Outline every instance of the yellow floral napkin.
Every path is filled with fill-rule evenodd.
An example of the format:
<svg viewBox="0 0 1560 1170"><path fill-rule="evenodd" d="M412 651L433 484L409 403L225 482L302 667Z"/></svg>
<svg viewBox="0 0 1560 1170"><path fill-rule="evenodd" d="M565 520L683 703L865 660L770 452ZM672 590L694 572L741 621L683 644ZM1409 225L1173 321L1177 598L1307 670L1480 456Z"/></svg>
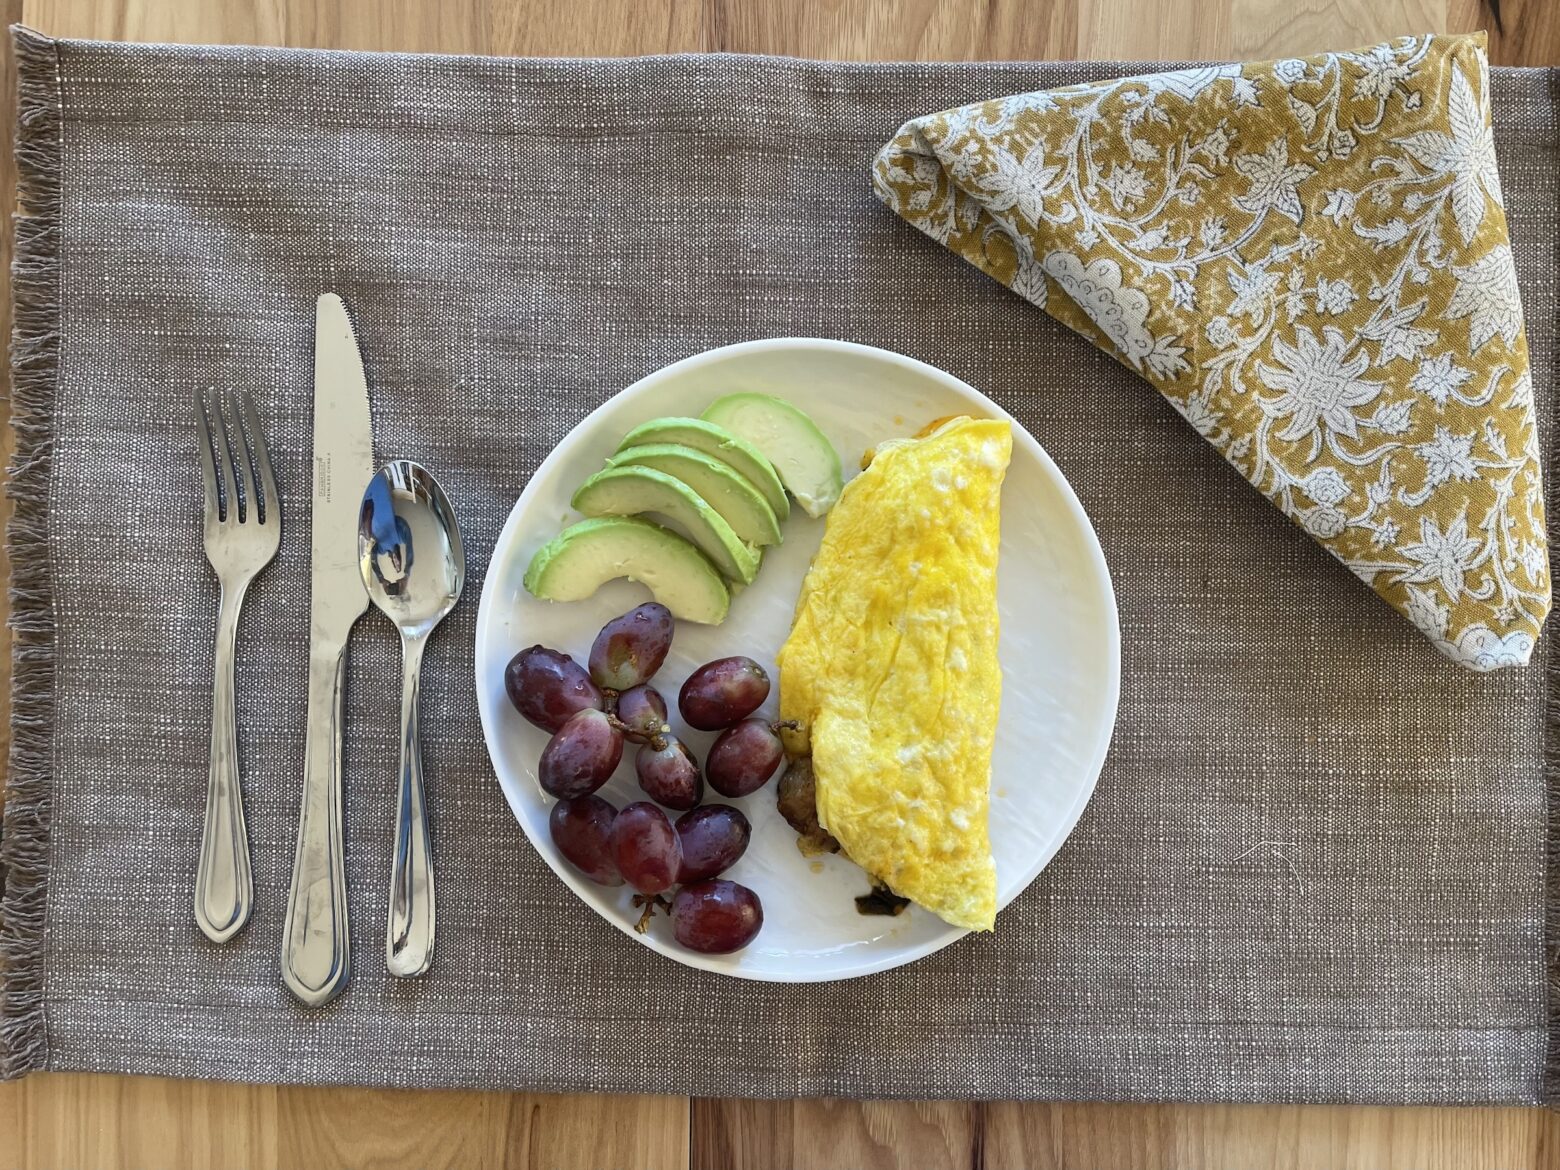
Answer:
<svg viewBox="0 0 1560 1170"><path fill-rule="evenodd" d="M875 191L897 213L1143 375L1262 492L1405 615L1447 656L1478 671L1526 662L1551 603L1543 494L1522 313L1493 148L1483 36L1406 38L1357 52L1171 72L1004 98L909 121L875 160Z"/></svg>

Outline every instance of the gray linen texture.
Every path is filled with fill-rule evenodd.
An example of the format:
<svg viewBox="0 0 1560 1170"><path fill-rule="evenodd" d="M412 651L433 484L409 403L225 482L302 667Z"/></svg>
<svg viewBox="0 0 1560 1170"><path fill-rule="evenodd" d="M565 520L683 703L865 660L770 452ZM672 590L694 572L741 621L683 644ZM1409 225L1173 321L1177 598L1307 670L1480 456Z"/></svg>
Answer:
<svg viewBox="0 0 1560 1170"><path fill-rule="evenodd" d="M1539 1101L1546 1095L1546 674L1553 636L1528 668L1479 677L1454 666L1249 487L1146 383L880 206L868 180L872 156L909 116L1012 93L1143 71L1131 64L846 65L725 55L554 62L36 41L22 79L58 101L57 346L47 460L47 565L53 634L43 928L13 947L13 976L41 980L40 1042L10 1066L270 1081L705 1094L1396 1102ZM539 460L592 408L645 373L714 345L783 334L844 338L898 350L951 371L1011 409L1057 460L1096 525L1119 592L1124 684L1115 742L1092 803L1059 857L984 935L894 972L826 986L745 984L677 966L620 936L576 900L539 860L508 812L485 755L471 678L477 588L502 520ZM347 859L357 972L345 998L317 1013L298 1009L280 986L277 955L297 810L305 712L312 305L320 290L338 290L354 311L370 377L379 457L415 456L441 475L464 525L473 589L431 644L422 701L441 916L437 965L419 982L392 981L379 960L393 811L397 641L373 613L351 643L347 725ZM240 734L257 892L252 926L225 950L198 935L189 908L205 786L215 585L202 556L190 399L205 385L241 387L259 404L285 498L283 548L251 593L239 643ZM1559 72L1495 69L1495 136L1521 282L1545 450L1554 412Z"/></svg>

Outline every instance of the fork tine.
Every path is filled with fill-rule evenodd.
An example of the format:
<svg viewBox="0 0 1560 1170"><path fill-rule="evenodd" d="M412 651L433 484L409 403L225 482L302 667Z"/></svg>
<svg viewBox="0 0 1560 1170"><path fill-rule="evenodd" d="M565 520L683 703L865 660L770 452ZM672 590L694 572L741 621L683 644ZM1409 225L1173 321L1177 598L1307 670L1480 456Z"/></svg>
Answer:
<svg viewBox="0 0 1560 1170"><path fill-rule="evenodd" d="M265 438L251 399L246 393L236 392L242 412L250 457L258 469L264 496L259 509L261 523L268 523L280 518L280 506L276 484Z"/></svg>
<svg viewBox="0 0 1560 1170"><path fill-rule="evenodd" d="M215 413L216 433L220 438L217 451L220 475L225 498L224 523L239 523L242 519L239 500L234 479L234 453L232 439L229 433L231 419L224 392L216 389L215 394L217 409Z"/></svg>
<svg viewBox="0 0 1560 1170"><path fill-rule="evenodd" d="M197 437L202 473L205 521L209 523L220 520L220 508L210 426L208 421L206 395L204 390L198 390L195 397L195 412L197 424Z"/></svg>

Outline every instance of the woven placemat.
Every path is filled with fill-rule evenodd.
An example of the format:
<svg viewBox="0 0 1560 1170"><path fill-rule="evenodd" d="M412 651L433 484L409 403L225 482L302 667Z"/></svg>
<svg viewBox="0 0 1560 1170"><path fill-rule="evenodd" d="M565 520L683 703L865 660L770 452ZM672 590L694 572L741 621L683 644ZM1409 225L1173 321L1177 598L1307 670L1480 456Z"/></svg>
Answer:
<svg viewBox="0 0 1560 1170"><path fill-rule="evenodd" d="M1479 677L1454 666L1255 492L1153 392L1106 356L905 225L872 196L871 157L908 116L990 97L1141 70L1137 64L843 65L731 56L537 61L59 42L20 35L22 219L16 261L13 753L5 815L3 1070L88 1069L257 1080L750 1095L1530 1102L1546 1097L1547 639L1528 668ZM1097 793L1069 843L997 927L896 972L825 986L750 985L686 969L625 941L553 878L513 823L485 757L471 680L475 588L429 648L423 727L441 888L439 962L425 980L399 983L365 960L345 998L321 1012L300 1011L283 992L276 967L303 747L313 300L325 288L354 306L371 381L380 454L412 454L437 469L460 512L475 582L512 501L540 460L587 411L644 373L704 348L770 334L840 337L900 350L964 377L1021 418L1069 477L1097 528L1118 587L1124 645L1121 720ZM206 778L215 587L202 555L190 400L208 384L243 388L267 420L287 517L281 554L251 593L239 655L240 718L258 911L234 946L206 945L188 909ZM1544 450L1554 414L1559 72L1494 70L1496 140L1526 309ZM358 952L375 953L391 833L397 643L387 623L363 622L353 643L348 704L348 873Z"/></svg>

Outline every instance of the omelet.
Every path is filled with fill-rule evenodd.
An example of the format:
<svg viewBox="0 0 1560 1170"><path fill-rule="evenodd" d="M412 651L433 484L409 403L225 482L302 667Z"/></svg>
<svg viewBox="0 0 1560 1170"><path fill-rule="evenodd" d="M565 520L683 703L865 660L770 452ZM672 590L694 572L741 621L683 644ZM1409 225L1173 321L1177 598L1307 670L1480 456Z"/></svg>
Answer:
<svg viewBox="0 0 1560 1170"><path fill-rule="evenodd" d="M781 718L799 723L787 746L796 754L810 753L819 823L871 877L959 927L991 930L996 912L996 874L988 836L990 764L1000 701L997 594L1000 495L1013 444L1009 422L961 417L939 420L915 438L882 442L830 512L823 540L804 581L791 631L779 654Z"/></svg>

